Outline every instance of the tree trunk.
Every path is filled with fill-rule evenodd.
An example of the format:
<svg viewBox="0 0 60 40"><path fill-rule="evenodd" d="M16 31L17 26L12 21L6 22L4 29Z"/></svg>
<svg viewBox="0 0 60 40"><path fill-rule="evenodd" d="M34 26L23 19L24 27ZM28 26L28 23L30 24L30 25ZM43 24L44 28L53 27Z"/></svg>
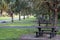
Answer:
<svg viewBox="0 0 60 40"><path fill-rule="evenodd" d="M11 22L15 22L13 20L13 12L11 12Z"/></svg>
<svg viewBox="0 0 60 40"><path fill-rule="evenodd" d="M19 13L19 22L21 19L21 10Z"/></svg>
<svg viewBox="0 0 60 40"><path fill-rule="evenodd" d="M27 15L28 20L29 19L29 15Z"/></svg>
<svg viewBox="0 0 60 40"><path fill-rule="evenodd" d="M1 10L1 17L2 15L2 11L4 10Z"/></svg>
<svg viewBox="0 0 60 40"><path fill-rule="evenodd" d="M2 16L2 12L3 10L1 8L0 12L0 16Z"/></svg>
<svg viewBox="0 0 60 40"><path fill-rule="evenodd" d="M24 13L24 18L22 19L25 19L25 15Z"/></svg>
<svg viewBox="0 0 60 40"><path fill-rule="evenodd" d="M29 14L30 14L27 10L26 12L28 20L29 18Z"/></svg>
<svg viewBox="0 0 60 40"><path fill-rule="evenodd" d="M25 14L26 12L25 11L24 9L24 13L25 12L24 15L24 18L22 19L25 19Z"/></svg>
<svg viewBox="0 0 60 40"><path fill-rule="evenodd" d="M12 17L12 22L14 22L13 19L13 14Z"/></svg>
<svg viewBox="0 0 60 40"><path fill-rule="evenodd" d="M55 10L55 27L57 27L58 19L57 7Z"/></svg>

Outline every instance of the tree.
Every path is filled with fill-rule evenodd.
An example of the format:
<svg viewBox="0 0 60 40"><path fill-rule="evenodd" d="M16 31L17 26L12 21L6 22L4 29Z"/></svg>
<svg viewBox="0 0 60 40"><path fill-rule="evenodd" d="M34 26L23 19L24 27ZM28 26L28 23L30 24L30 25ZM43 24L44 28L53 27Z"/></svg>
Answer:
<svg viewBox="0 0 60 40"><path fill-rule="evenodd" d="M58 6L58 19L60 19L60 3Z"/></svg>
<svg viewBox="0 0 60 40"><path fill-rule="evenodd" d="M15 3L13 1L10 5L11 15L10 13L12 20L12 22L14 22L13 19L13 14L15 10Z"/></svg>
<svg viewBox="0 0 60 40"><path fill-rule="evenodd" d="M5 11L7 11L8 7L7 2L6 4L5 0L0 0L0 5L1 15L2 17L2 12Z"/></svg>
<svg viewBox="0 0 60 40"><path fill-rule="evenodd" d="M0 0L0 16L2 16L2 0Z"/></svg>
<svg viewBox="0 0 60 40"><path fill-rule="evenodd" d="M25 19L26 12L28 4L26 1L22 1L21 4L21 9L24 13L23 14L24 18L22 19Z"/></svg>
<svg viewBox="0 0 60 40"><path fill-rule="evenodd" d="M19 12L23 11L22 15L24 15L24 18L25 20L26 10L28 4L25 0L21 1L23 0L16 0L15 4L16 2L16 6L15 9L16 7L16 12L19 13L19 21L21 18L20 19L21 13Z"/></svg>
<svg viewBox="0 0 60 40"><path fill-rule="evenodd" d="M28 2L27 0L28 6L26 10L26 14L28 18L30 17L28 16L33 14L32 10L33 12L33 5L32 0L28 0Z"/></svg>
<svg viewBox="0 0 60 40"><path fill-rule="evenodd" d="M21 0L16 0L15 4L16 8L15 6L16 13L19 13L19 22L21 19Z"/></svg>
<svg viewBox="0 0 60 40"><path fill-rule="evenodd" d="M44 14L48 13L48 7L44 1L45 0L34 0L32 1L33 3L33 10L35 15L36 13L36 17L40 15L40 14Z"/></svg>
<svg viewBox="0 0 60 40"><path fill-rule="evenodd" d="M13 15L15 8L15 2L11 0L5 0L5 2L6 2L8 6L7 5L8 9L8 12L11 18L12 23L13 21Z"/></svg>

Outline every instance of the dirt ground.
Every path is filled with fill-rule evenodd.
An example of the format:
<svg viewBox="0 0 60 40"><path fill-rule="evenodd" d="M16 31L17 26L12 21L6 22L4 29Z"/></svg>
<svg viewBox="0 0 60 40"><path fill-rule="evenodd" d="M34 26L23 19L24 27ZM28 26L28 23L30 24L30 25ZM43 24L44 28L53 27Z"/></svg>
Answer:
<svg viewBox="0 0 60 40"><path fill-rule="evenodd" d="M22 35L20 39L21 40L60 40L60 35L56 35L56 36L50 39L49 36L50 35L45 35L42 37L36 38L35 35L27 34L29 35Z"/></svg>

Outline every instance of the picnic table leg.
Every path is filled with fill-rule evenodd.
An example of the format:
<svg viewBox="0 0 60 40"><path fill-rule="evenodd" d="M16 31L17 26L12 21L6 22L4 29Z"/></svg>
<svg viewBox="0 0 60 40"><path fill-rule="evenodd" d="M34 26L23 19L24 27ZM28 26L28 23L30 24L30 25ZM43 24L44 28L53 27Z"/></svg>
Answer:
<svg viewBox="0 0 60 40"><path fill-rule="evenodd" d="M44 36L43 35L41 28L38 28L38 32L36 32L36 37Z"/></svg>
<svg viewBox="0 0 60 40"><path fill-rule="evenodd" d="M55 28L52 28L50 35L50 39L51 38L55 36Z"/></svg>
<svg viewBox="0 0 60 40"><path fill-rule="evenodd" d="M39 36L43 36L43 32L40 27L39 29L38 27L39 35Z"/></svg>

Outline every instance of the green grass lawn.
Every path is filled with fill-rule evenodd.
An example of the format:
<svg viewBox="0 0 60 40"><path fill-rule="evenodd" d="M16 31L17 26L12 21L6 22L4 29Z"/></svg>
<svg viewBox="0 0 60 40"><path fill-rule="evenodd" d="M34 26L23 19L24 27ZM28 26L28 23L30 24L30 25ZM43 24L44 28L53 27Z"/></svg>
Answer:
<svg viewBox="0 0 60 40"><path fill-rule="evenodd" d="M28 18L30 19L26 18L25 20L23 19L19 21L20 20L14 20L13 24L11 21L10 21L6 23L0 23L0 26L32 26L36 24L35 22L32 22L36 19L33 17ZM5 20L3 19L7 20L8 18L6 16L7 19L3 18L5 19L1 18L0 19L1 20Z"/></svg>
<svg viewBox="0 0 60 40"><path fill-rule="evenodd" d="M8 28L0 28L0 40L3 40L1 39L6 40L11 40L15 39L13 40L18 39L24 34L30 34L34 32L36 30L31 28L32 29L22 29L10 28L6 29Z"/></svg>
<svg viewBox="0 0 60 40"><path fill-rule="evenodd" d="M6 20L10 19L10 17L0 17L0 20Z"/></svg>
<svg viewBox="0 0 60 40"><path fill-rule="evenodd" d="M34 21L30 19L25 19L27 20L15 21L13 23L11 22L4 23L0 23L0 26L32 26L36 24L37 23L32 22Z"/></svg>

